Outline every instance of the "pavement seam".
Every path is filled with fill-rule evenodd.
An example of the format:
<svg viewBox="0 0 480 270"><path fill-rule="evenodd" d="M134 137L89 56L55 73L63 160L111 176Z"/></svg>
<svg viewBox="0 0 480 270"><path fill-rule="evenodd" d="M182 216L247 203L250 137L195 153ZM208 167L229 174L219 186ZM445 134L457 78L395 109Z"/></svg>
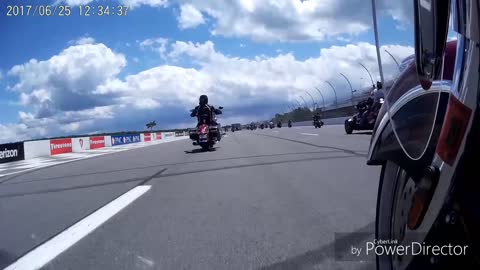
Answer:
<svg viewBox="0 0 480 270"><path fill-rule="evenodd" d="M80 174L68 175L57 177L43 178L18 182L0 183L6 186L25 184L36 182L49 181L70 177L77 177L101 174L115 173L117 172L138 170L159 167L169 166L184 165L202 163L212 162L233 160L254 158L273 157L279 156L298 155L319 154L339 152L344 152L337 150L328 150L324 151L312 151L308 152L288 153L275 154L257 155L243 156L226 158L222 159L213 159L195 160L187 162L183 162L162 164L158 164L147 166L107 171L101 171L89 173Z"/></svg>
<svg viewBox="0 0 480 270"><path fill-rule="evenodd" d="M365 154L361 154L355 151L349 150L347 149L330 146L318 145L306 142L296 140L269 135L263 134L254 134L260 136L261 136L274 138L302 144L319 148L324 148L337 150L350 154L357 156L366 157L366 155Z"/></svg>
<svg viewBox="0 0 480 270"><path fill-rule="evenodd" d="M357 158L357 156L331 156L329 157L312 158L300 159L290 160L270 162L264 162L252 164L246 164L231 166L225 166L217 168L205 169L200 169L184 172L164 174L158 176L157 178L161 178L174 176L190 174L206 172L225 170L232 169L251 167L255 167L267 165L271 165L287 163L303 162L308 161L312 161L330 159L354 158Z"/></svg>

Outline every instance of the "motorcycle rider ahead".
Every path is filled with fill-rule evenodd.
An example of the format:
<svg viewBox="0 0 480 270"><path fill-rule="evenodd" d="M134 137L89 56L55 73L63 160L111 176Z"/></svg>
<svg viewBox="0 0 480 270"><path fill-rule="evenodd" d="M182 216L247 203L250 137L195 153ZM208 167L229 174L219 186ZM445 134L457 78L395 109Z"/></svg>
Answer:
<svg viewBox="0 0 480 270"><path fill-rule="evenodd" d="M199 98L199 105L194 108L191 113L191 117L197 117L198 120L197 127L199 123L200 125L200 116L206 114L209 116L209 125L217 125L216 121L213 118L213 113L216 114L222 114L221 110L217 109L212 106L208 104L208 96L206 95L201 95Z"/></svg>
<svg viewBox="0 0 480 270"><path fill-rule="evenodd" d="M201 123L201 116L204 115L208 115L207 120L207 124L210 126L217 126L218 138L219 142L221 139L221 134L219 131L219 125L216 121L214 117L214 114L222 114L222 111L208 104L208 96L206 95L201 95L199 98L199 105L194 108L191 112L191 117L197 117L197 128Z"/></svg>

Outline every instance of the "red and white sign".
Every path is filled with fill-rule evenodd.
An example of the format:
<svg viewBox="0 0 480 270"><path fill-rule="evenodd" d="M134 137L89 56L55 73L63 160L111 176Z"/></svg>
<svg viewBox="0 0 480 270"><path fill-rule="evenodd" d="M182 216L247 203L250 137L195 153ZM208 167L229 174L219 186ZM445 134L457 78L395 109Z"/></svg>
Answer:
<svg viewBox="0 0 480 270"><path fill-rule="evenodd" d="M162 133L161 132L157 132L156 134L156 138L157 140L161 140L162 138Z"/></svg>
<svg viewBox="0 0 480 270"><path fill-rule="evenodd" d="M150 141L151 141L151 133L144 133L144 140L145 142Z"/></svg>
<svg viewBox="0 0 480 270"><path fill-rule="evenodd" d="M50 153L51 155L55 155L63 153L68 153L72 152L72 140L71 138L67 138L65 139L60 139L50 140Z"/></svg>
<svg viewBox="0 0 480 270"><path fill-rule="evenodd" d="M103 136L98 136L94 137L90 137L89 139L90 143L90 149L94 149L101 148L105 147L105 137Z"/></svg>

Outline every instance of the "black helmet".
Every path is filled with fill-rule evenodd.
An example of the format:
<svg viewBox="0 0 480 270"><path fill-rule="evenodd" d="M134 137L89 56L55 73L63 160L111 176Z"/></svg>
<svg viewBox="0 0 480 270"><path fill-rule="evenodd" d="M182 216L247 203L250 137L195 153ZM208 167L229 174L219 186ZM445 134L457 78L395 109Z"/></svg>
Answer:
<svg viewBox="0 0 480 270"><path fill-rule="evenodd" d="M206 95L201 95L199 99L199 104L202 105L208 104L208 96Z"/></svg>

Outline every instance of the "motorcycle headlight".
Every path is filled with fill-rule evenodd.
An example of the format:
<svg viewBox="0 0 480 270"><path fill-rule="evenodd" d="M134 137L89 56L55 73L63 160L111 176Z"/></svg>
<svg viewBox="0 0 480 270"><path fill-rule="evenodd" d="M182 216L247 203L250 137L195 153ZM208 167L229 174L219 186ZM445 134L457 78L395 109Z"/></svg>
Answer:
<svg viewBox="0 0 480 270"><path fill-rule="evenodd" d="M350 117L350 119L348 119L348 122L352 122L353 121Z"/></svg>

